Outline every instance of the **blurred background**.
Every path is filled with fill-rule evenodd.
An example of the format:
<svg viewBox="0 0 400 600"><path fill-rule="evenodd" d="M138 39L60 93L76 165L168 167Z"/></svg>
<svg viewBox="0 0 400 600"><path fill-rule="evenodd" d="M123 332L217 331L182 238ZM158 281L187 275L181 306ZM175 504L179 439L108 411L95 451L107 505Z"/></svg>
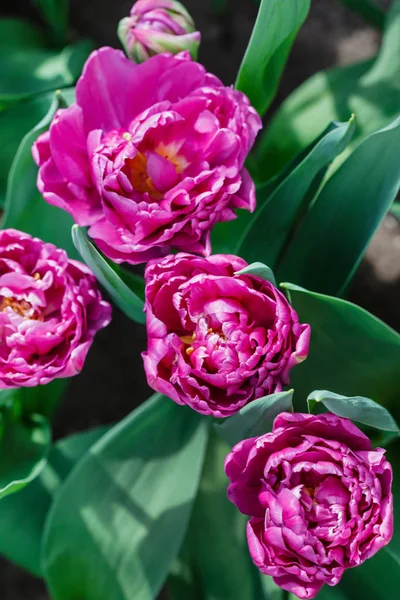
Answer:
<svg viewBox="0 0 400 600"><path fill-rule="evenodd" d="M65 398L57 414L54 426L55 437L61 437L103 423L112 423L122 418L150 394L144 376L140 353L145 349L145 331L114 308L114 318L110 326L98 334L81 375L72 380ZM380 43L380 34L338 0L313 0L308 19L297 37L283 77L277 97L267 115L267 120L287 95L315 72L337 65L346 65L375 55ZM256 17L258 3L254 0L183 0L202 34L202 43L199 60L228 85L233 83ZM350 292L350 299L372 312L394 328L400 331L400 224L394 216L388 216L375 236L355 277ZM118 21L129 13L132 2L120 0L71 0L68 38L72 40L90 37L96 46L107 45L120 48L116 33ZM0 558L0 600L50 600L42 583ZM42 25L39 14L29 0L1 0L0 17L18 17ZM378 3L385 9L391 4L390 0L382 0Z"/></svg>

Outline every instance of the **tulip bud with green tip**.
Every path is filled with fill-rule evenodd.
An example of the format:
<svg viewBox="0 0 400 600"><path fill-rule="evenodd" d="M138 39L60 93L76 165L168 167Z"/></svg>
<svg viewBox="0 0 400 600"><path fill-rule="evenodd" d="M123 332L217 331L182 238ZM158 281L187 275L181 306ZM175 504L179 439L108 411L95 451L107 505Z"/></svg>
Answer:
<svg viewBox="0 0 400 600"><path fill-rule="evenodd" d="M193 59L196 59L201 36L199 32L195 30L195 25L192 18L183 5L175 0L138 0L131 9L130 16L121 20L118 27L118 36L128 56L136 63L141 63L154 55L166 52L176 54L185 50L189 51Z"/></svg>

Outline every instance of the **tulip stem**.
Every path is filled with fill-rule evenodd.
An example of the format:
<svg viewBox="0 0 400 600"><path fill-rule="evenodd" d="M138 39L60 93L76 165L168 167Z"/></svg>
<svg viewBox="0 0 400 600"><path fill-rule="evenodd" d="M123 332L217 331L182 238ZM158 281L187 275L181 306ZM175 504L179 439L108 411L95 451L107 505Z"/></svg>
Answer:
<svg viewBox="0 0 400 600"><path fill-rule="evenodd" d="M290 592L286 590L283 590L282 599L280 600L290 600Z"/></svg>

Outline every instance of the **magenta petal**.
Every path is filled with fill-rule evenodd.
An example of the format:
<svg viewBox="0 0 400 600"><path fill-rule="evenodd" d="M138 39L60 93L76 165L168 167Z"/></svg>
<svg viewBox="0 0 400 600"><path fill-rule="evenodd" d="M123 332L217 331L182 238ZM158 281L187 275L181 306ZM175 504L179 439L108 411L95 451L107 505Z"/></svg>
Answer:
<svg viewBox="0 0 400 600"><path fill-rule="evenodd" d="M92 52L86 64L76 87L77 104L82 109L86 132L87 133L94 129L102 129L107 131L124 127L127 123L127 105L128 101L127 92L127 82L132 77L133 73L138 67L126 58L123 52L107 47ZM117 103L115 97L119 97Z"/></svg>
<svg viewBox="0 0 400 600"><path fill-rule="evenodd" d="M0 388L6 389L44 385L56 378L70 377L81 371L88 351L98 330L110 323L111 306L102 299L97 288L95 278L86 266L76 261L69 260L64 251L16 230L7 229L0 232L0 261L2 265L2 274L0 278L0 295L1 299L0 316Z"/></svg>
<svg viewBox="0 0 400 600"><path fill-rule="evenodd" d="M174 186L178 181L178 175L175 166L167 159L155 153L149 153L147 160L147 166L148 174L152 182L156 189L162 192L166 191Z"/></svg>
<svg viewBox="0 0 400 600"><path fill-rule="evenodd" d="M67 109L58 111L51 125L50 142L51 151L60 173L65 180L86 187L91 187L90 167L86 150L86 139L84 128L83 118L81 109L77 105L73 105Z"/></svg>

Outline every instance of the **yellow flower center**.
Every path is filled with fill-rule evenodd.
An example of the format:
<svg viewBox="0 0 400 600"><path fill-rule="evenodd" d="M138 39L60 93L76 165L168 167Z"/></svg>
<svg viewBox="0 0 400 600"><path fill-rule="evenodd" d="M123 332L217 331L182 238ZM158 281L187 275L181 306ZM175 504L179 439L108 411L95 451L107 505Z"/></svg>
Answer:
<svg viewBox="0 0 400 600"><path fill-rule="evenodd" d="M151 198L155 200L162 200L163 194L156 189L148 173L146 156L142 152L138 151L135 157L126 161L129 171L130 180L135 190L140 193L148 193ZM189 164L185 157L179 154L181 144L173 143L168 144L160 143L155 147L154 152L166 159L173 164L178 174L182 173L186 169ZM126 132L121 136L128 141L131 141L132 137L130 133Z"/></svg>
<svg viewBox="0 0 400 600"><path fill-rule="evenodd" d="M0 311L2 312L6 310L7 308L11 308L16 314L20 316L28 319L42 321L44 320L43 316L40 311L32 307L32 305L27 301L23 299L22 300L18 300L12 297L3 297L0 306Z"/></svg>

